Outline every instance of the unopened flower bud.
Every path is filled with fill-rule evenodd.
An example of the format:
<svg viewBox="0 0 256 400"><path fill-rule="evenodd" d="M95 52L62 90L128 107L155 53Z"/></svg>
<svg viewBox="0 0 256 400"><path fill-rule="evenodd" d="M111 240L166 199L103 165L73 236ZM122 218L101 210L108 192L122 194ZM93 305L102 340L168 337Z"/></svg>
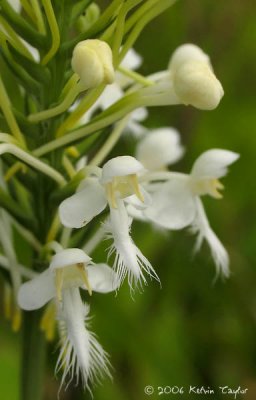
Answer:
<svg viewBox="0 0 256 400"><path fill-rule="evenodd" d="M103 41L96 39L90 39L78 43L75 47L73 53L72 61L71 62L73 70L79 75L81 83L85 89L94 88L98 86L103 83L105 84L109 84L113 83L115 77L114 72L112 57L112 53L111 49L107 43Z"/></svg>
<svg viewBox="0 0 256 400"><path fill-rule="evenodd" d="M172 77L174 91L182 103L186 105L191 105L197 108L205 110L211 110L217 107L224 93L221 83L216 77L211 66L209 58L200 48L194 45L188 44L180 47L175 51L169 65L170 70Z"/></svg>
<svg viewBox="0 0 256 400"><path fill-rule="evenodd" d="M87 30L96 22L100 15L100 10L99 6L95 3L91 3L86 9L86 11L78 18L77 22L77 26L80 32L84 32Z"/></svg>

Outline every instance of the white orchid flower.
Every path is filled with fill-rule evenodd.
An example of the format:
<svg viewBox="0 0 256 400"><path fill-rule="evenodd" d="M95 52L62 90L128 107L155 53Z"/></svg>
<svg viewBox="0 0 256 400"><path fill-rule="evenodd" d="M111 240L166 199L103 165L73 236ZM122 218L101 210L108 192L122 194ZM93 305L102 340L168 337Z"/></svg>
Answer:
<svg viewBox="0 0 256 400"><path fill-rule="evenodd" d="M176 230L191 226L193 231L198 233L198 239L196 249L200 248L203 238L207 241L217 268L217 272L221 271L224 276L229 276L229 260L227 252L209 225L200 197L207 194L217 199L223 197L219 191L223 186L218 179L227 175L227 167L233 163L239 158L239 154L229 151L217 149L213 149L203 153L195 162L189 175L172 172L153 172L144 178L148 185L145 186L151 195L152 203L146 208L141 213L144 219L148 220L166 229ZM153 185L153 181L158 182Z"/></svg>
<svg viewBox="0 0 256 400"><path fill-rule="evenodd" d="M152 86L141 89L140 94L146 99L145 104L149 106L164 105L174 105L178 104L191 105L196 108L204 110L212 110L216 108L224 94L222 86L220 82L215 75L208 55L203 52L198 46L191 44L184 44L175 50L170 60L168 70L156 73L148 78L156 83Z"/></svg>
<svg viewBox="0 0 256 400"><path fill-rule="evenodd" d="M99 376L101 376L103 372L109 375L107 355L92 333L86 328L86 323L88 316L89 306L83 303L80 295L79 288L87 290L91 295L92 291L106 293L116 290L119 285L118 277L110 267L105 264L92 264L89 256L81 250L76 248L70 248L59 252L52 258L49 268L31 280L23 284L20 288L18 295L18 302L20 307L25 310L34 310L40 308L53 299L55 299L58 311L58 316L62 330L62 335L65 339L62 344L62 348L58 360L56 368L64 367L62 381L62 385L70 373L72 379L75 373L77 380L81 374L84 386L89 387L89 383Z"/></svg>
<svg viewBox="0 0 256 400"><path fill-rule="evenodd" d="M137 208L141 208L146 207L149 202L149 196L145 190L138 184L138 176L145 170L142 164L134 158L130 156L120 156L110 160L103 166L101 178L87 178L80 186L75 194L63 201L60 205L59 210L60 220L64 226L72 228L80 228L84 226L96 216L102 212L108 204L110 211L110 217L106 224L107 236L113 238L113 245L110 250L110 254L116 251L114 266L120 280L122 282L128 271L128 280L131 288L146 281L143 271L147 272L152 277L158 278L152 266L133 242L130 234L131 220L128 216L126 209L125 203L131 203Z"/></svg>

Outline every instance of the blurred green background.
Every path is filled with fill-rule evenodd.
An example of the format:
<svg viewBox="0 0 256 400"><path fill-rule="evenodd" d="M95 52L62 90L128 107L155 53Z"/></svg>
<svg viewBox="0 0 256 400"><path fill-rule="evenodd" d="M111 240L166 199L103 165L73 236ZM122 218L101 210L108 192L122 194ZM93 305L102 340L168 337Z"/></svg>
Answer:
<svg viewBox="0 0 256 400"><path fill-rule="evenodd" d="M256 279L255 258L256 236L255 210L256 128L256 25L255 21L256 7L255 0L227 0L223 1L203 0L181 0L147 27L134 47L145 58L141 72L147 74L166 68L171 53L180 43L189 42L197 44L210 54L215 71L225 90L225 97L216 111L205 112L182 106L151 109L147 123L148 127L173 126L180 130L183 142L187 150L184 158L175 168L186 172L200 153L210 148L224 148L239 152L242 157L232 168L224 182L226 187L224 198L220 201L204 198L204 202L211 225L228 250L231 260L232 278L225 282L218 280L214 285L215 268L206 245L196 257L192 258L194 238L185 231L172 234L157 232L150 226L137 223L133 224L133 236L136 242L155 268L162 282L162 289L154 282L150 282L142 294L136 294L133 302L127 287L121 288L117 297L113 294L103 296L96 294L90 300L93 318L91 323L103 346L110 354L113 367L113 382L106 380L94 390L94 399L99 400L129 400L158 399L158 395L147 396L144 392L145 385L160 386L182 386L186 388L192 385L216 388L214 399L234 398L230 396L222 396L216 389L221 386L249 388L246 396L236 398L256 399L256 300L255 285ZM20 335L12 333L6 321L1 321L0 338L0 399L18 400L19 385ZM45 400L56 399L58 385L52 372L58 354L55 343L48 348L48 355L51 360L47 370L45 389ZM66 400L90 399L90 394L85 394L78 388L70 388L60 397ZM124 154L134 146L133 140L126 138L112 154ZM182 398L197 399L205 396L189 395L162 395L166 398ZM95 261L101 261L106 257L103 249L94 254Z"/></svg>

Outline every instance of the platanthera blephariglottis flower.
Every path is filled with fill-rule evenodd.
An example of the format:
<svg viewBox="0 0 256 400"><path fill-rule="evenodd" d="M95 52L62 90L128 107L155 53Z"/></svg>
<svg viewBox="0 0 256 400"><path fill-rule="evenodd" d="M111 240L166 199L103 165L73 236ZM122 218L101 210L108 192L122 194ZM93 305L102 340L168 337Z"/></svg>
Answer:
<svg viewBox="0 0 256 400"><path fill-rule="evenodd" d="M80 77L80 81L84 89L94 88L102 84L110 84L114 82L115 76L112 57L112 50L106 42L96 39L88 39L78 43L73 50L73 54L71 62L72 68Z"/></svg>
<svg viewBox="0 0 256 400"><path fill-rule="evenodd" d="M149 97L145 104L152 105L171 105L180 104L191 105L196 108L204 110L212 110L217 107L224 93L221 83L216 77L213 71L208 55L203 52L198 46L191 44L184 44L175 50L170 60L168 70L155 74L150 77L156 84L152 86L141 90L141 95Z"/></svg>
<svg viewBox="0 0 256 400"><path fill-rule="evenodd" d="M51 300L55 298L57 309L57 316L60 322L62 342L62 346L56 367L57 371L63 367L62 385L70 375L70 381L76 375L77 382L80 376L85 387L89 388L89 384L106 374L111 376L108 368L109 362L106 353L96 339L94 334L87 329L89 306L83 303L80 295L79 288L86 290L91 294L94 291L103 293L107 293L117 289L119 284L117 276L112 269L105 264L92 264L91 259L82 250L75 248L69 248L61 251L54 256L52 258L49 268L33 279L23 284L20 288L18 296L18 301L21 308L25 310L34 310L42 307Z"/></svg>
<svg viewBox="0 0 256 400"><path fill-rule="evenodd" d="M197 251L200 247L204 238L207 241L217 268L217 272L221 272L224 276L229 276L229 261L227 252L211 228L207 219L200 197L207 194L214 198L218 199L222 197L219 191L223 186L218 179L227 175L227 167L233 163L239 158L238 154L230 151L218 149L213 149L203 153L195 162L189 175L172 172L153 172L145 177L146 187L150 192L152 202L146 209L142 211L143 217L166 229L176 230L191 226L193 231L198 234L196 249ZM151 182L157 181L155 187Z"/></svg>
<svg viewBox="0 0 256 400"><path fill-rule="evenodd" d="M132 220L128 216L126 208L126 203L131 203L137 208L142 208L146 207L149 201L149 197L145 190L138 183L138 175L144 171L143 165L133 157L129 156L120 156L110 160L102 167L101 176L88 178L80 185L77 192L72 196L63 201L60 205L59 210L60 219L63 225L72 228L80 228L84 226L97 215L101 213L108 204L110 212L109 218L106 224L107 237L113 238L113 244L110 250L110 254L116 252L114 264L114 269L122 283L128 271L128 280L131 288L146 281L143 272L144 271L152 277L158 278L154 270L151 265L134 243L130 235L130 229Z"/></svg>

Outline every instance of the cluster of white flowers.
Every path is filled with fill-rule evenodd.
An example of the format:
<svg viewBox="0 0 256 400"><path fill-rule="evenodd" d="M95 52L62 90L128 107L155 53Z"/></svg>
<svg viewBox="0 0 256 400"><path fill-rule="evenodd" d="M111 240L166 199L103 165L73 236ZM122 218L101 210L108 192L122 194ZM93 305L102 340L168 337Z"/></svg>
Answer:
<svg viewBox="0 0 256 400"><path fill-rule="evenodd" d="M94 291L103 293L117 291L127 276L131 292L142 288L148 278L160 279L150 262L133 241L131 235L132 221L136 219L169 230L189 228L197 234L196 251L205 239L209 245L217 270L225 276L229 276L229 261L227 252L210 226L200 197L207 195L218 199L223 188L219 180L227 174L227 168L240 157L235 152L219 149L212 149L201 154L195 162L189 174L170 171L169 166L180 160L184 153L179 134L174 128L165 127L153 130L148 129L141 124L147 115L147 107L158 105L170 105L179 104L190 105L203 110L210 110L217 107L224 93L221 84L214 74L209 58L199 47L191 44L180 46L172 55L168 69L145 78L133 71L141 65L141 57L131 49L118 72L114 69L111 50L107 43L97 40L85 40L75 47L72 60L72 68L78 76L80 89L85 90L104 85L108 85L98 99L79 121L79 125L90 124L96 111L112 109L130 96L137 95L134 108L129 105L129 111L122 126L122 131L128 130L134 133L138 140L135 156L123 155L110 159L100 168L103 159L94 165L85 165L86 178L80 182L75 193L60 203L58 215L63 226L70 229L82 229L102 213L102 218L98 228L104 234L99 236L99 242L106 238L112 240L108 255L113 261L112 268L105 264L94 264L86 251L76 248L62 248L58 242L53 245L56 253L52 258L48 269L22 285L19 291L18 300L20 307L26 310L42 308L46 303L55 301L62 346L56 369L64 368L62 383L68 375L81 377L85 386L105 373L110 376L107 355L87 326L89 307L81 298L80 289L85 289L90 296ZM77 101L70 110L76 110L81 102ZM121 116L110 122L116 127ZM134 85L133 77L139 78ZM140 82L144 78L146 83Z"/></svg>

